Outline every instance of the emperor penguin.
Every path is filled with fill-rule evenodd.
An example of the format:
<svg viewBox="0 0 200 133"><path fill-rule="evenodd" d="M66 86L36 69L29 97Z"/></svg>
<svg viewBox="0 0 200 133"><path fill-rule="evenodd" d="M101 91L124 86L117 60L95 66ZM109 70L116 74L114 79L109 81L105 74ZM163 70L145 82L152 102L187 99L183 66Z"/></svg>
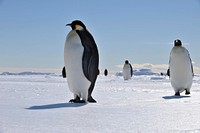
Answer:
<svg viewBox="0 0 200 133"><path fill-rule="evenodd" d="M175 93L175 96L180 96L180 93L184 91L185 91L185 94L188 95L190 94L190 89L192 85L194 73L193 72L193 67L189 52L186 48L182 46L182 42L178 39L174 41L174 46L171 51L170 54L169 64L169 68L167 73L170 78L171 84L174 89Z"/></svg>
<svg viewBox="0 0 200 133"><path fill-rule="evenodd" d="M123 76L124 80L128 80L131 79L131 78L133 74L133 70L131 65L128 60L125 60L125 63L123 67Z"/></svg>
<svg viewBox="0 0 200 133"><path fill-rule="evenodd" d="M64 50L64 60L65 66L62 72L64 77L66 73L66 76L67 80L70 91L74 94L74 99L72 99L68 102L80 103L85 102L90 102L94 103L96 102L91 95L94 88L97 77L99 73L99 55L97 46L93 37L89 31L87 30L85 25L80 20L76 20L71 23L65 26L69 26L73 29L67 34Z"/></svg>
<svg viewBox="0 0 200 133"><path fill-rule="evenodd" d="M108 74L108 70L106 68L104 71L104 76L107 76Z"/></svg>

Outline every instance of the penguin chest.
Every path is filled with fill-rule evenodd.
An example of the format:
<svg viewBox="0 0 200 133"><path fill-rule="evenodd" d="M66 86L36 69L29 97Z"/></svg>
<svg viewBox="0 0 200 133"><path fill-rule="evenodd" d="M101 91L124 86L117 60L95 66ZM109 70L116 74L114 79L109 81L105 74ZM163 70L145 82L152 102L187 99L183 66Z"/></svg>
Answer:
<svg viewBox="0 0 200 133"><path fill-rule="evenodd" d="M64 57L66 70L66 74L69 87L70 91L76 95L77 95L82 98L87 99L88 91L89 88L91 83L85 76L83 72L82 64L82 60L84 49L79 36L78 35L75 31L71 31L68 36L66 40L64 53Z"/></svg>
<svg viewBox="0 0 200 133"><path fill-rule="evenodd" d="M124 80L132 79L131 78L131 70L130 65L125 64L123 68L123 76Z"/></svg>
<svg viewBox="0 0 200 133"><path fill-rule="evenodd" d="M193 78L191 62L188 51L182 48L178 48L180 49L172 49L170 60L170 77L172 86L176 89L183 89L190 88L192 84L192 80Z"/></svg>

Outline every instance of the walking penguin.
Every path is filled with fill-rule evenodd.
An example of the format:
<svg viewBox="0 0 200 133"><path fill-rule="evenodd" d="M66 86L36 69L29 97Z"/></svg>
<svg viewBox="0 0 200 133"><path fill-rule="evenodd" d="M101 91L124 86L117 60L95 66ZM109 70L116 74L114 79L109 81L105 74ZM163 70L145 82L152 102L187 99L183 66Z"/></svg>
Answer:
<svg viewBox="0 0 200 133"><path fill-rule="evenodd" d="M189 52L187 49L182 46L182 42L178 39L174 41L174 46L171 51L170 55L169 64L169 68L167 73L170 78L171 84L174 89L175 93L175 96L180 96L180 93L184 91L185 91L185 94L188 95L190 94L190 89L192 85L194 73L193 72L193 67Z"/></svg>

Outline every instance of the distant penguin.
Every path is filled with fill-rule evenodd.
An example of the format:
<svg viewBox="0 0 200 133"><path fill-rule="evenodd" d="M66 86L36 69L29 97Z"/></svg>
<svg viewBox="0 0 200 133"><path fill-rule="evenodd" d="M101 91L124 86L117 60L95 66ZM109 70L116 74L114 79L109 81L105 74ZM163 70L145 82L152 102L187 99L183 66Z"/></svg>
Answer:
<svg viewBox="0 0 200 133"><path fill-rule="evenodd" d="M174 41L174 46L171 51L170 56L169 64L169 68L167 72L167 75L171 77L170 78L171 84L174 89L175 93L175 96L180 96L180 93L184 91L184 90L186 91L185 93L186 95L190 94L190 89L192 85L194 73L193 72L193 67L189 52L188 51L187 49L182 46L182 42L178 39Z"/></svg>
<svg viewBox="0 0 200 133"><path fill-rule="evenodd" d="M66 78L66 72L65 67L63 67L62 72L62 77L65 78Z"/></svg>
<svg viewBox="0 0 200 133"><path fill-rule="evenodd" d="M131 65L128 60L126 60L124 65L123 68L123 76L124 80L128 80L131 79L131 78L133 74L133 70Z"/></svg>
<svg viewBox="0 0 200 133"><path fill-rule="evenodd" d="M107 76L108 74L108 70L106 68L104 71L104 76Z"/></svg>
<svg viewBox="0 0 200 133"><path fill-rule="evenodd" d="M70 102L78 103L83 102L96 102L91 95L94 88L97 77L99 73L99 58L98 49L96 45L95 41L93 37L88 31L85 26L81 21L77 20L76 20L71 23L72 24L68 24L65 26L70 26L72 29L68 34L66 38L65 46L64 51L64 56L65 68L63 68L63 77L66 75L70 91L74 94L74 99L71 99Z"/></svg>

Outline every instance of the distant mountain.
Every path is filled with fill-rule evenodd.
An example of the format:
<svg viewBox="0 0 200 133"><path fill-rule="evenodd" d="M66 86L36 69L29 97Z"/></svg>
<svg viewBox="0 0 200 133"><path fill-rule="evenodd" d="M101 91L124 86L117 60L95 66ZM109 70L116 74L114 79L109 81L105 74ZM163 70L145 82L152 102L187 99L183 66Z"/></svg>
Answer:
<svg viewBox="0 0 200 133"><path fill-rule="evenodd" d="M142 69L137 69L133 71L133 75L137 76L146 75L160 75L158 73L152 72L152 70L148 68L140 68ZM123 76L123 74L120 70L120 72L118 72L114 75L119 76Z"/></svg>
<svg viewBox="0 0 200 133"><path fill-rule="evenodd" d="M49 73L35 72L24 72L14 73L8 72L4 72L0 74L1 75L56 75L53 73Z"/></svg>
<svg viewBox="0 0 200 133"><path fill-rule="evenodd" d="M143 69L138 69L133 71L133 75L139 76L142 75L157 75L159 74L151 71L153 70L146 68L141 68Z"/></svg>

